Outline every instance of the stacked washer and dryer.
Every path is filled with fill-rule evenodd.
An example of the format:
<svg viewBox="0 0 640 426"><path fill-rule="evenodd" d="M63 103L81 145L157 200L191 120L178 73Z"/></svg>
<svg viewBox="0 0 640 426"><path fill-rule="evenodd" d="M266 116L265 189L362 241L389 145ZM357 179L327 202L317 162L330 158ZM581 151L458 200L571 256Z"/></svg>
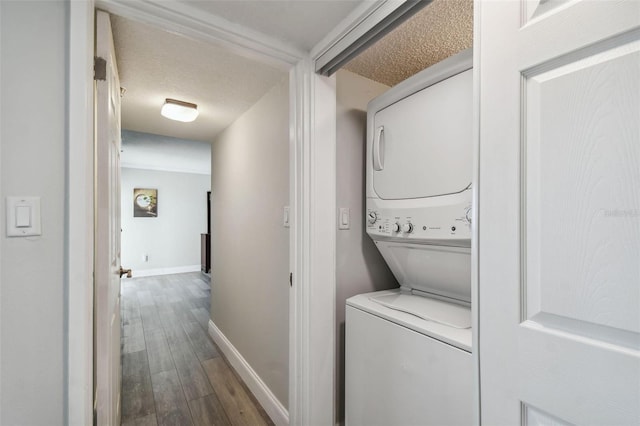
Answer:
<svg viewBox="0 0 640 426"><path fill-rule="evenodd" d="M473 112L472 53L469 49L430 67L396 86L369 103L367 118L367 156L366 189L367 231L400 284L401 288L354 296L346 301L346 426L367 425L467 425L473 422L473 383L471 313L471 246L472 116Z"/></svg>

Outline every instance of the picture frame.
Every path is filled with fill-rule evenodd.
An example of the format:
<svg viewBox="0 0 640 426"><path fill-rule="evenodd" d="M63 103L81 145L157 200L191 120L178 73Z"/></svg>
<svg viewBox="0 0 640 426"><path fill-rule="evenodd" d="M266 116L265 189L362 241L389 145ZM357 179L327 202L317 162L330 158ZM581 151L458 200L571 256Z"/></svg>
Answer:
<svg viewBox="0 0 640 426"><path fill-rule="evenodd" d="M141 188L133 188L133 217L158 217L157 207L158 193L157 189Z"/></svg>

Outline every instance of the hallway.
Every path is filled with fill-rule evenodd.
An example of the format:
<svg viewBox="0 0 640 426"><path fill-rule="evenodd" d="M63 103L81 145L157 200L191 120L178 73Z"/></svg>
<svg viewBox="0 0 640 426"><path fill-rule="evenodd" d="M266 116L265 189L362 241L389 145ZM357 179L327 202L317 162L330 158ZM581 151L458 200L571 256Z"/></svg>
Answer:
<svg viewBox="0 0 640 426"><path fill-rule="evenodd" d="M273 424L250 392L220 354L207 332L210 306L210 283L207 277L198 272L190 273L129 279L122 281L122 425L269 425Z"/></svg>

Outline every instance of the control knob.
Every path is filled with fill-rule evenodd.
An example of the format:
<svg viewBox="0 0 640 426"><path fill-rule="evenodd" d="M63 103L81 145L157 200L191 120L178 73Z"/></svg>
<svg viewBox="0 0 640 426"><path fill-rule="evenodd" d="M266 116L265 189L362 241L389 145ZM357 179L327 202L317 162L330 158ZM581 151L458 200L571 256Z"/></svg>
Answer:
<svg viewBox="0 0 640 426"><path fill-rule="evenodd" d="M377 216L376 212L373 211L369 211L367 215L368 222L371 224L374 224L377 220Z"/></svg>
<svg viewBox="0 0 640 426"><path fill-rule="evenodd" d="M410 223L406 223L402 225L401 229L403 233L411 233L413 230L413 225Z"/></svg>
<svg viewBox="0 0 640 426"><path fill-rule="evenodd" d="M400 231L400 225L398 223L394 223L392 226L392 231L397 233L398 232Z"/></svg>
<svg viewBox="0 0 640 426"><path fill-rule="evenodd" d="M472 222L472 209L470 208L468 209L467 210L465 216L466 216L466 220L470 223Z"/></svg>

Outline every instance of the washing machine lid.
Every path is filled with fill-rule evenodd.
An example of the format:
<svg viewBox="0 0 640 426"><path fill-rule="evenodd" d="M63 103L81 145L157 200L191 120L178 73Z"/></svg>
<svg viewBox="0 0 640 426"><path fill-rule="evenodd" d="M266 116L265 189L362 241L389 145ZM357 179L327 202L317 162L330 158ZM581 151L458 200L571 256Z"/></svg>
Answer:
<svg viewBox="0 0 640 426"><path fill-rule="evenodd" d="M428 245L410 242L403 242L380 240L375 240L376 245L400 285L406 289L467 304L471 303L471 252L469 248Z"/></svg>
<svg viewBox="0 0 640 426"><path fill-rule="evenodd" d="M356 295L346 300L347 309L358 309L419 333L435 339L468 352L472 352L472 328L458 328L442 323L445 321L436 321L422 318L429 315L435 319L442 319L446 320L457 316L464 316L471 322L471 308L457 305L438 300L431 300L433 306L422 305L425 310L418 309L422 314L418 315L391 308L380 303L375 299L390 300L402 296L415 299L416 304L430 300L421 296L408 294L400 289L394 289Z"/></svg>
<svg viewBox="0 0 640 426"><path fill-rule="evenodd" d="M472 178L472 126L473 92L472 70L469 69L423 89L373 113L373 123L369 123L369 134L373 173L373 189L380 199L406 199L430 197L461 192L470 185Z"/></svg>
<svg viewBox="0 0 640 426"><path fill-rule="evenodd" d="M393 294L387 294L371 296L370 300L387 307L391 309L407 313L423 319L423 320L436 322L451 327L459 329L468 329L472 327L472 322L469 307L449 303L436 299L420 296L405 292L400 292Z"/></svg>

